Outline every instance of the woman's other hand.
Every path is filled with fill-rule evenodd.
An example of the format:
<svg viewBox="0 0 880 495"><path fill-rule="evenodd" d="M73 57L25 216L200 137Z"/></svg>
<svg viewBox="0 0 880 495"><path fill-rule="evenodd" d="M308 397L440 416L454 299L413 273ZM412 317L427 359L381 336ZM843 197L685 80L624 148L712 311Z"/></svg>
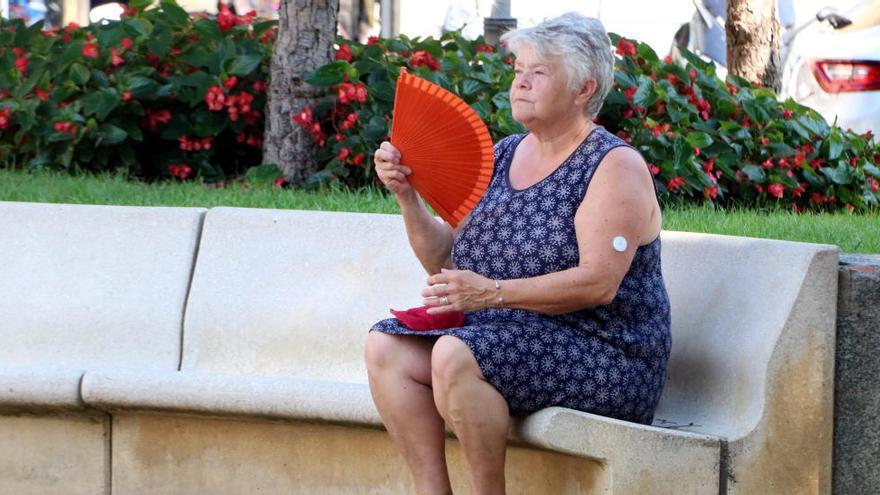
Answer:
<svg viewBox="0 0 880 495"><path fill-rule="evenodd" d="M496 299L496 289L493 281L469 270L452 270L443 268L440 273L432 275L427 281L428 287L421 292L424 298L424 305L429 306L427 313L434 314L456 311L468 312L491 307Z"/></svg>
<svg viewBox="0 0 880 495"><path fill-rule="evenodd" d="M411 195L414 191L405 177L411 173L411 169L400 164L400 160L401 156L397 148L388 141L381 143L380 147L375 151L374 158L375 168L377 175L382 183L399 198Z"/></svg>

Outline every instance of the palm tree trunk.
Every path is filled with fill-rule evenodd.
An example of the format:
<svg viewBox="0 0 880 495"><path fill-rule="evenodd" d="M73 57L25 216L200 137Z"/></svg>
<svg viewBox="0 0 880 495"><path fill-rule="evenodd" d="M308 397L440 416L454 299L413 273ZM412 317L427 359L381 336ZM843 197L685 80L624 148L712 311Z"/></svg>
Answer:
<svg viewBox="0 0 880 495"><path fill-rule="evenodd" d="M267 105L266 127L264 139L264 163L274 163L281 169L286 179L295 184L300 184L318 169L319 165L314 158L315 144L306 130L292 121L291 117L306 106L313 106L324 90L308 85L304 79L310 72L331 61L336 31L336 18L339 4L339 0L283 0L279 12L279 23L277 39L272 57L270 81Z"/></svg>
<svg viewBox="0 0 880 495"><path fill-rule="evenodd" d="M760 83L775 91L779 91L781 62L780 57L780 25L777 17L775 0L728 0L726 27L728 72L754 83Z"/></svg>

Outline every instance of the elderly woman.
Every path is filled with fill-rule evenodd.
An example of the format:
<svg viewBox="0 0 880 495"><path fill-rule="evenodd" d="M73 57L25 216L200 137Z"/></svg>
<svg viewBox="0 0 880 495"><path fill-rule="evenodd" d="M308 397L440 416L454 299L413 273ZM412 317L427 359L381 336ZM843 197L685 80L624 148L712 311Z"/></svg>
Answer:
<svg viewBox="0 0 880 495"><path fill-rule="evenodd" d="M501 38L516 56L515 75L509 94L513 115L529 132L504 138L495 145L494 175L482 200L456 230L433 219L407 181L406 159L388 141L374 154L378 178L397 196L413 251L430 275L422 295L430 314L462 310L467 315L463 327L414 332L393 317L376 323L367 336L365 355L373 398L383 421L410 468L419 494L451 493L444 452L444 423L455 432L468 462L474 494L504 493L505 450L511 415L525 415L550 406L560 406L650 425L664 384L671 343L669 304L661 273L660 254L661 213L651 173L639 152L594 122L612 83L613 60L608 37L600 21L570 12L540 25L507 33Z"/></svg>

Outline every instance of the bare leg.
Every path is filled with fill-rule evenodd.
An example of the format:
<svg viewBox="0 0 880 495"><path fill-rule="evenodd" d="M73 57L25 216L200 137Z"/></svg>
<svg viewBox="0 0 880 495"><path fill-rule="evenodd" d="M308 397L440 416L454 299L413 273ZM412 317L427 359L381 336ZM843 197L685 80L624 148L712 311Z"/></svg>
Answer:
<svg viewBox="0 0 880 495"><path fill-rule="evenodd" d="M445 425L435 406L431 386L431 372L430 365L432 340L421 337L385 334L378 331L370 331L366 340L365 354L371 394L385 426L408 465L419 495L448 495L452 493L445 459Z"/></svg>
<svg viewBox="0 0 880 495"><path fill-rule="evenodd" d="M504 469L507 439L510 423L509 409L506 401L493 385L487 382L467 344L453 336L442 336L435 345L432 354L432 381L434 385L434 398L438 411L454 431L464 451L471 473L473 495L496 495L505 493Z"/></svg>

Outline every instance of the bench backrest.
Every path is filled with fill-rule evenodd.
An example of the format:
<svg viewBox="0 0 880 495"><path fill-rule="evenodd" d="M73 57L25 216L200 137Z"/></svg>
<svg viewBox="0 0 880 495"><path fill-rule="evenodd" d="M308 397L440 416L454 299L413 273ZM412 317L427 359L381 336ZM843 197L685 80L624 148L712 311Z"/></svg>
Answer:
<svg viewBox="0 0 880 495"><path fill-rule="evenodd" d="M175 369L179 366L181 321L204 208L139 207L0 202L0 365L6 368L98 369L105 367L134 367Z"/></svg>
<svg viewBox="0 0 880 495"><path fill-rule="evenodd" d="M695 423L689 430L723 433L731 437L744 435L759 422L767 407L766 398L782 391L767 392L786 373L781 369L795 365L787 356L812 355L803 365L812 369L801 372L800 379L806 381L823 375L823 370L833 359L833 349L826 348L828 330L834 327L837 281L837 247L833 246L751 238L664 231L662 252L663 272L672 307L673 343L665 388L655 416L679 424ZM804 406L816 403L803 395L800 399ZM803 385L782 382L782 388ZM815 393L820 397L821 390L813 390L802 395ZM788 347L781 352L776 352L779 345Z"/></svg>
<svg viewBox="0 0 880 495"><path fill-rule="evenodd" d="M363 383L367 382L363 357L363 346L369 327L379 319L392 316L388 308L403 309L421 304L420 292L428 277L410 250L401 216L391 215L214 207L206 217L185 318L182 369L260 375L282 375Z"/></svg>
<svg viewBox="0 0 880 495"><path fill-rule="evenodd" d="M225 208L213 208L207 215L185 318L183 369L228 373L293 376L364 383L363 342L370 324L389 315L388 308L402 309L419 305L427 276L409 248L401 216L387 215ZM675 422L694 422L697 430L731 433L749 430L763 415L765 389L773 351L791 322L793 308L808 277L814 277L814 259L827 254L822 270L826 284L836 272L836 247L712 235L663 232L664 274L672 303L673 343L668 380L656 417ZM834 301L827 299L818 310L834 313Z"/></svg>

